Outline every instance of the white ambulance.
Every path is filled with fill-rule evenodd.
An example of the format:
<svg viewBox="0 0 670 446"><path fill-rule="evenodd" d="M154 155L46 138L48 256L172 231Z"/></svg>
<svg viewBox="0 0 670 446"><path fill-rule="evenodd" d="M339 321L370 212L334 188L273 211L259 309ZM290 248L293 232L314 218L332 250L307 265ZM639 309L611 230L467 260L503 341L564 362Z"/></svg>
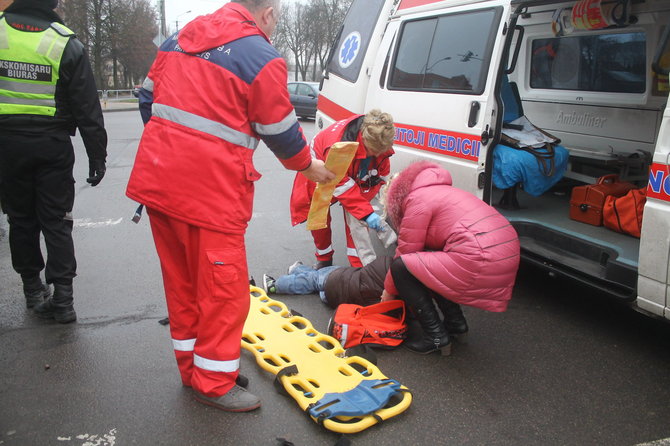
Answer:
<svg viewBox="0 0 670 446"><path fill-rule="evenodd" d="M545 0L354 0L338 37L334 43L321 87L316 120L319 130L350 115L378 108L393 115L397 128L392 169L397 172L418 158L437 161L451 172L455 184L497 207L504 193L512 190L520 206L498 207L517 229L521 242L523 259L548 271L551 276L573 279L605 292L645 313L670 319L670 107L666 108L670 59L670 0L587 0L560 2ZM560 180L541 194L530 194L525 187L497 188L493 175L509 173L496 156L508 113L524 116L537 127L559 139L567 160L558 176ZM641 239L569 218L572 187L595 183L601 176L613 174L646 190Z"/></svg>

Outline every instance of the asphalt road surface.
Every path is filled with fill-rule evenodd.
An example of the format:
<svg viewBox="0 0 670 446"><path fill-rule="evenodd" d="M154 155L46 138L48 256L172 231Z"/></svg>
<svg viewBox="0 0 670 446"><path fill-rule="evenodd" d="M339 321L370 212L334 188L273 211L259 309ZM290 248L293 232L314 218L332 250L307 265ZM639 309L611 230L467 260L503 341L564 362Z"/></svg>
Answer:
<svg viewBox="0 0 670 446"><path fill-rule="evenodd" d="M87 164L81 139L76 138L76 192L74 236L79 266L74 285L78 323L65 326L37 319L25 309L19 276L12 272L4 220L0 228L0 445L278 445L281 437L298 446L335 444L341 437L312 422L291 399L274 391L273 376L259 367L250 352L242 351L242 371L251 379L250 390L262 397L262 409L244 414L226 413L193 401L191 390L181 387L167 327L157 323L166 316L160 271L146 216L136 225L130 221L136 205L123 195L142 129L137 111L105 113L110 139L107 176L96 189L86 184ZM508 312L497 314L465 308L471 331L467 344L456 344L450 357L416 355L402 349L378 352L378 366L385 375L406 385L413 392L413 403L405 413L347 438L354 445L604 445L669 444L670 430L670 324L651 319L584 289L550 279L537 271L522 267ZM262 145L254 158L263 178L258 182L254 216L246 237L250 272L259 281L264 272L279 276L294 260L313 263L313 244L304 226L290 227L288 199L293 177ZM278 297L310 320L316 329L324 332L331 313L315 295ZM336 263L346 264L340 209L335 208ZM302 122L309 137L314 135L314 122Z"/></svg>

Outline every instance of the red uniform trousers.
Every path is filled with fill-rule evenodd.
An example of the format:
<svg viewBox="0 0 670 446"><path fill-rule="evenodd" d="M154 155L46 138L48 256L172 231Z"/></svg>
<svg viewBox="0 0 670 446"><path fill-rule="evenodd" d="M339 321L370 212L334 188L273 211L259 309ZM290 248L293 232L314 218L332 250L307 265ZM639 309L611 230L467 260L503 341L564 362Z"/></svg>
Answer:
<svg viewBox="0 0 670 446"><path fill-rule="evenodd" d="M242 330L249 310L250 298L244 235L222 233L200 228L170 217L152 209L148 210L152 231L161 266L174 349L183 385L192 387L202 394L213 397L224 395L233 387L239 371Z"/></svg>
<svg viewBox="0 0 670 446"><path fill-rule="evenodd" d="M316 249L315 257L319 261L332 261L334 253L332 245L331 215L329 209L327 216L327 227L322 229L311 231ZM347 255L349 262L352 267L362 267L363 265L359 258L355 244L350 231L346 218L344 218L344 224L346 237Z"/></svg>

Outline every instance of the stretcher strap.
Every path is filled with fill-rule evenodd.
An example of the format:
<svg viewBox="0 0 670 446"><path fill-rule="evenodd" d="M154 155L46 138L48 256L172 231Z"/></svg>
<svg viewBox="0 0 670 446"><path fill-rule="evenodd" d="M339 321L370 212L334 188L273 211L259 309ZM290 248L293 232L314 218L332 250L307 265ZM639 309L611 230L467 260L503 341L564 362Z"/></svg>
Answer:
<svg viewBox="0 0 670 446"><path fill-rule="evenodd" d="M325 395L309 409L309 414L316 419L327 419L340 416L358 416L371 414L385 406L391 397L399 392L401 384L395 380L389 379L384 380L362 380L357 387L342 393L329 393Z"/></svg>

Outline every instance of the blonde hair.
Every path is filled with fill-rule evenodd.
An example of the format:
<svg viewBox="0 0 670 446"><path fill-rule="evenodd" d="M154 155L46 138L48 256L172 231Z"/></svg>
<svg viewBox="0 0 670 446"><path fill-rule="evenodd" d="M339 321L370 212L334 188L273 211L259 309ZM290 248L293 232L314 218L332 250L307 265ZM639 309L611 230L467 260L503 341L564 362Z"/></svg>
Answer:
<svg viewBox="0 0 670 446"><path fill-rule="evenodd" d="M361 129L362 137L365 145L371 154L377 156L391 149L395 136L395 129L392 116L390 114L382 112L378 109L373 109L365 115Z"/></svg>

